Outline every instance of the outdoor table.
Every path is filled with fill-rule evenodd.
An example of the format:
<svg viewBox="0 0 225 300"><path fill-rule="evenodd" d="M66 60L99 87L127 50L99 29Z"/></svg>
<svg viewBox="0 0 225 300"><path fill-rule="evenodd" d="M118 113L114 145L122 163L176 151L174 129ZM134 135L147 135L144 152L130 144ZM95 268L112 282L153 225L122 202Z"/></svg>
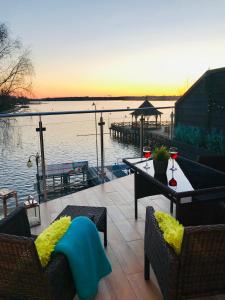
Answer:
<svg viewBox="0 0 225 300"><path fill-rule="evenodd" d="M48 180L47 184L48 188L48 191L50 191L51 186L55 192L58 186L61 189L70 187L72 184L75 185L87 183L88 163L88 161L75 161L77 162L63 163L51 164L46 166L46 179ZM39 194L41 194L42 190L42 182L43 178L42 173L42 167L40 166L38 167L37 178L37 186ZM70 181L71 176L77 176L76 181L76 182L71 183L71 179ZM51 183L51 179L52 181L52 186Z"/></svg>
<svg viewBox="0 0 225 300"><path fill-rule="evenodd" d="M72 220L73 219L79 216L85 216L90 218L95 224L98 230L99 231L104 233L104 246L107 247L107 208L105 207L99 207L85 206L69 205L64 208L64 209L56 218L55 220L57 220L64 216L70 216Z"/></svg>
<svg viewBox="0 0 225 300"><path fill-rule="evenodd" d="M134 190L135 220L138 216L138 199L143 197L160 194L164 195L171 201L170 210L171 214L173 211L173 204L176 204L176 217L179 221L186 208L197 207L201 209L201 205L211 202L212 204L222 200L225 201L225 173L222 172L201 164L182 157L179 157L174 164L176 171L170 170L172 166L172 160L169 159L167 171L164 175L156 175L152 159L149 160L150 169L145 169L146 159L138 158L133 158L123 159L123 162L127 164L134 172ZM177 186L174 187L169 185L170 178L174 178L177 182Z"/></svg>

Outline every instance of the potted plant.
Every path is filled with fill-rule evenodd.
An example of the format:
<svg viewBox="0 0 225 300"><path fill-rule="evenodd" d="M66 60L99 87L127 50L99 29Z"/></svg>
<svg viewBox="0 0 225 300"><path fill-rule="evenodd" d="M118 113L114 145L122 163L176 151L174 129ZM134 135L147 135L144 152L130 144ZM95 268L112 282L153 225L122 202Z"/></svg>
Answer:
<svg viewBox="0 0 225 300"><path fill-rule="evenodd" d="M160 146L162 147L156 147L153 152L153 163L155 171L155 174L165 174L167 170L168 165L168 161L170 157L170 155L168 149L164 146Z"/></svg>

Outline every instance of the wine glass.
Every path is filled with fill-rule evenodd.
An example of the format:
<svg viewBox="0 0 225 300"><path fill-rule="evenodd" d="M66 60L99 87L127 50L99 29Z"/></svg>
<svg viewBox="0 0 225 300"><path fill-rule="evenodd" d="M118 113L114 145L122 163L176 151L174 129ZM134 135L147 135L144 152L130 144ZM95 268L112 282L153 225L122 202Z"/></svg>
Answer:
<svg viewBox="0 0 225 300"><path fill-rule="evenodd" d="M174 177L174 171L172 171L172 177L169 181L168 184L169 182L169 186L175 190L177 189L177 181Z"/></svg>
<svg viewBox="0 0 225 300"><path fill-rule="evenodd" d="M169 181L169 186L174 187L178 186L177 185L177 182L175 178L174 178L172 174L172 177Z"/></svg>
<svg viewBox="0 0 225 300"><path fill-rule="evenodd" d="M178 156L178 149L175 147L170 147L169 151L171 159L172 159L172 168L169 169L173 171L177 170L174 166L174 160L176 160Z"/></svg>
<svg viewBox="0 0 225 300"><path fill-rule="evenodd" d="M150 167L148 163L148 161L151 156L151 147L149 146L144 146L143 149L143 155L145 159L146 157L146 165L144 167L145 169L149 169Z"/></svg>

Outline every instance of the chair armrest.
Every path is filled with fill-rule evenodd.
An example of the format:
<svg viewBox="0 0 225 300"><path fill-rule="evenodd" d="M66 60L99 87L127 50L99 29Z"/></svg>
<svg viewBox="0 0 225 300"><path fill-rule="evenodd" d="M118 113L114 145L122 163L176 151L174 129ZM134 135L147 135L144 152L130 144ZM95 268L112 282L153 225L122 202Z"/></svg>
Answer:
<svg viewBox="0 0 225 300"><path fill-rule="evenodd" d="M154 215L154 211L153 207L147 207L146 211L145 236L145 242L144 249L157 278L158 282L162 292L165 299L176 299L176 289L178 281L179 267L179 258L174 251L165 241L162 234Z"/></svg>
<svg viewBox="0 0 225 300"><path fill-rule="evenodd" d="M76 293L72 275L69 264L66 257L62 254L56 254L54 255L53 255L51 260L47 266L44 270L45 275L50 285L52 299L57 300L65 299L66 300L71 300L74 298L75 294Z"/></svg>
<svg viewBox="0 0 225 300"><path fill-rule="evenodd" d="M6 217L4 219L0 220L0 233L11 234L17 236L31 237L31 233L28 219L25 208L23 205L22 205L18 207L11 213Z"/></svg>

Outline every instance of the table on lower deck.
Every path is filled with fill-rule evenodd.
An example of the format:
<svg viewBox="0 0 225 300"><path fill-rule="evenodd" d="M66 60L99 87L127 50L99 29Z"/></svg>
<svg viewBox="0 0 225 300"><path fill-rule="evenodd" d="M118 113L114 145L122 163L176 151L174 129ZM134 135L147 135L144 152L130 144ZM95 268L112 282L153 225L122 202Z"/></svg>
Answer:
<svg viewBox="0 0 225 300"><path fill-rule="evenodd" d="M154 166L152 160L149 161L150 167L149 169L145 169L145 159L137 158L125 159L123 160L130 168L134 170L134 190L135 218L136 220L138 216L138 199L143 197L160 194L165 195L171 202L170 210L173 211L173 205L175 202L176 208L176 218L180 220L184 219L184 211L193 207L201 210L202 204L209 202L214 203L217 201L225 201L225 173L216 170L193 161L180 157L175 163L176 171L171 171L172 162L169 159L169 162L166 174L161 175L155 174ZM177 182L177 186L173 187L168 185L171 178L175 178Z"/></svg>
<svg viewBox="0 0 225 300"><path fill-rule="evenodd" d="M8 211L7 200L13 197L15 198L16 207L18 207L18 200L17 193L16 191L5 188L1 188L3 189L0 189L0 200L2 200L3 204L3 209L4 217L6 217L8 213Z"/></svg>
<svg viewBox="0 0 225 300"><path fill-rule="evenodd" d="M65 209L57 216L56 220L63 216L70 216L72 220L73 219L79 216L86 216L90 218L95 224L98 230L99 231L104 233L104 246L107 247L107 210L105 207L101 207L81 206L69 205L65 207Z"/></svg>

